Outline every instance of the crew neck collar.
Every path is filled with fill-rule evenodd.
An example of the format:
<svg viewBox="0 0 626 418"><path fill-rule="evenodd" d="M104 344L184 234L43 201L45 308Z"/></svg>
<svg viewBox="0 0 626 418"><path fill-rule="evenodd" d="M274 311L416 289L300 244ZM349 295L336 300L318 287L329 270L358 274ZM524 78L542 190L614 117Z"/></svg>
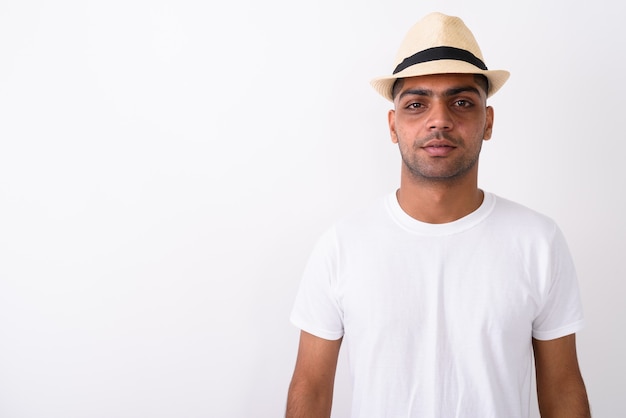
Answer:
<svg viewBox="0 0 626 418"><path fill-rule="evenodd" d="M396 192L388 194L386 201L389 212L392 218L402 227L414 233L422 235L440 236L453 234L462 232L475 226L484 220L492 211L496 203L496 199L494 195L487 192L483 192L484 196L482 203L476 210L463 217L449 223L437 224L433 224L420 221L407 214L401 207L397 199Z"/></svg>

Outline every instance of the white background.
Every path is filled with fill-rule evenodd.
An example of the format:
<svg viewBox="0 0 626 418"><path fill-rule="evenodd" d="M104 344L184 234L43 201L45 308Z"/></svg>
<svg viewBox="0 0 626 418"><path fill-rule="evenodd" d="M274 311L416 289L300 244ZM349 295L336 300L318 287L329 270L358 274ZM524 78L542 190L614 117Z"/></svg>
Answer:
<svg viewBox="0 0 626 418"><path fill-rule="evenodd" d="M323 0L305 3L285 0L214 2L196 0L0 1L0 418L149 417L281 417L296 353L298 332L287 320L303 266L315 240L336 218L398 186L400 160L387 132L386 113L390 105L369 87L370 78L390 73L397 46L412 23L434 10L461 16L477 37L489 68L511 70L511 80L490 100L496 111L494 138L483 146L481 187L546 213L558 222L567 237L578 268L588 326L578 336L581 365L596 418L624 416L626 329L624 242L626 235L624 102L626 95L623 23L620 2L524 1L361 1ZM339 367L334 417L346 417L351 399L344 361Z"/></svg>

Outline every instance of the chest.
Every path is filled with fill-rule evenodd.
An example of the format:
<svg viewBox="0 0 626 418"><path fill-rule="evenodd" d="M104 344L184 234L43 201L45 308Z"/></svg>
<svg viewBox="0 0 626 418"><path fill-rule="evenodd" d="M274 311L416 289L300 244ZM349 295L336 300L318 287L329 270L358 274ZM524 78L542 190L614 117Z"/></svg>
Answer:
<svg viewBox="0 0 626 418"><path fill-rule="evenodd" d="M338 283L338 293L347 335L363 336L376 332L384 337L423 340L436 337L458 342L471 343L472 339L483 340L486 335L501 339L531 338L532 322L539 303L540 295L527 262L528 256L514 242L506 245L469 237L469 242L445 239L420 239L401 242L387 242L357 249L353 254L345 254Z"/></svg>

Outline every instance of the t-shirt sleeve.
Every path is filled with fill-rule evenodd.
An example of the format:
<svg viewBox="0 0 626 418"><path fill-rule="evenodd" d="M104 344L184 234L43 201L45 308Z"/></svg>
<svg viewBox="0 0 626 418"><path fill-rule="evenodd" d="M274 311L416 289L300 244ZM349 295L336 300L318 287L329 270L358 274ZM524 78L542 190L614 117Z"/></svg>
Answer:
<svg viewBox="0 0 626 418"><path fill-rule="evenodd" d="M574 264L563 234L559 228L555 226L555 232L550 250L547 271L548 280L545 296L540 310L533 323L533 337L540 340L549 340L559 338L579 331L584 325L582 305L580 295L577 277Z"/></svg>
<svg viewBox="0 0 626 418"><path fill-rule="evenodd" d="M336 237L333 228L320 237L311 254L304 270L290 317L291 322L300 329L321 338L332 340L337 340L343 336L343 327L342 312L336 298L336 287L337 279L336 275L338 254Z"/></svg>

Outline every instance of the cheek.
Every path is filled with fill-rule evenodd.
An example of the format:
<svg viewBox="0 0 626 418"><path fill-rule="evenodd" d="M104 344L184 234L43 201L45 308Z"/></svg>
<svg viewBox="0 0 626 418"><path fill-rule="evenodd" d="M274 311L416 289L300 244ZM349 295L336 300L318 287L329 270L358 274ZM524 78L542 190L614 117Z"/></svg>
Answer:
<svg viewBox="0 0 626 418"><path fill-rule="evenodd" d="M412 133L402 129L397 129L394 134L394 138L393 142L399 146L401 148L407 148L408 142L412 142L411 138L415 137Z"/></svg>

